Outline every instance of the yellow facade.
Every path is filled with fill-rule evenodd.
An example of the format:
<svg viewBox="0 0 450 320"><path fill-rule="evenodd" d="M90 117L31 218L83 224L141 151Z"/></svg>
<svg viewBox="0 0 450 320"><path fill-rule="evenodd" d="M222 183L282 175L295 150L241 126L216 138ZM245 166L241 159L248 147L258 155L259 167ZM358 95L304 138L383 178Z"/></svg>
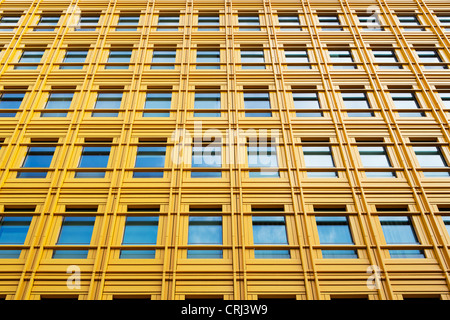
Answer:
<svg viewBox="0 0 450 320"><path fill-rule="evenodd" d="M157 300L178 300L200 298L238 299L287 298L302 300L325 300L339 298L366 298L372 300L399 300L418 297L450 299L450 236L448 230L450 207L449 99L450 95L450 3L437 0L333 0L325 1L277 0L227 1L219 0L91 0L1 0L0 16L12 18L10 25L0 19L0 90L2 94L0 125L0 252L7 252L0 261L0 298L31 300L69 296L84 300L107 300L130 297ZM158 216L156 244L123 244L127 217ZM188 241L190 216L221 217L222 243L193 244ZM253 216L285 217L286 243L256 244L252 220ZM61 243L62 224L67 217L95 217L89 244ZM344 243L321 243L317 217L345 217L353 241ZM264 176L249 156L253 139L269 137L269 145L276 153L276 175ZM407 217L416 236L416 243L390 243L379 217ZM194 166L192 153L196 140L214 135L221 164L214 166ZM31 217L23 243L3 243L6 217ZM138 147L165 149L164 168L137 168ZM196 93L217 94L220 109L197 115ZM105 167L83 166L86 147L104 151ZM147 110L147 93L170 94L170 109L162 109L161 97L156 112ZM27 165L34 147L52 152L47 166ZM322 147L334 161L325 165L305 154L308 147ZM122 94L119 108L106 96L111 109L99 111L98 94ZM155 257L123 259L120 255L122 249L151 250ZM188 250L220 250L222 257L190 259ZM87 251L85 258L54 258L54 252L62 249ZM289 253L289 258L257 258L256 250L276 250ZM24 94L18 109L4 109L9 94ZM384 158L372 153L377 164L367 165L362 150L385 150ZM130 52L129 62L111 62L110 51ZM355 252L356 258L323 256L336 249ZM86 52L85 60L67 63L68 51ZM58 94L71 94L70 104L57 100L55 110L49 102ZM198 60L202 51L219 52L220 60ZM173 62L153 60L158 51L176 55ZM302 94L317 94L320 110L304 100ZM422 257L398 257L396 249L422 253ZM397 103L411 94L415 97L417 108ZM55 26L41 25L42 16L56 17ZM134 177L134 172L152 172L163 177ZM251 109L248 100L266 95L268 99L256 98L258 109ZM354 97L364 95L369 110ZM26 60L24 52L43 56ZM306 52L308 61L299 59L298 52ZM67 282L79 275L80 282ZM81 66L71 70L64 66Z"/></svg>

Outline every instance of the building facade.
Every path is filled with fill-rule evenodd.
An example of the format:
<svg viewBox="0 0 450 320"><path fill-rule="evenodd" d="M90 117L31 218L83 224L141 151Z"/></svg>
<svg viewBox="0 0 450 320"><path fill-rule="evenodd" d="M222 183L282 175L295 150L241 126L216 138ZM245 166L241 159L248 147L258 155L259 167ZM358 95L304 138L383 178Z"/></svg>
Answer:
<svg viewBox="0 0 450 320"><path fill-rule="evenodd" d="M268 298L307 300L357 298L376 300L397 300L416 298L450 299L450 151L449 147L450 81L450 3L437 0L329 0L321 1L281 0L148 0L0 0L0 164L0 299L74 298L84 300L136 299L177 300L201 298L254 300Z"/></svg>

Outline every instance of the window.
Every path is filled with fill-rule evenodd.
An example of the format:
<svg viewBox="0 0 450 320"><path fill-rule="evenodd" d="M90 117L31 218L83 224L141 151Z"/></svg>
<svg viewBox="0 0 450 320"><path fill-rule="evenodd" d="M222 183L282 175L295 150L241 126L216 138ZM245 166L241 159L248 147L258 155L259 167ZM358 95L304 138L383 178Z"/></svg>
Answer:
<svg viewBox="0 0 450 320"><path fill-rule="evenodd" d="M128 69L131 58L132 52L131 50L110 50L110 51L107 63L110 64L105 66L105 69Z"/></svg>
<svg viewBox="0 0 450 320"><path fill-rule="evenodd" d="M308 56L307 50L293 50L287 49L289 50L284 50L285 55L285 59L287 64L287 68L290 69L311 69L311 68Z"/></svg>
<svg viewBox="0 0 450 320"><path fill-rule="evenodd" d="M122 242L122 246L143 246L156 245L157 241L158 227L158 223L159 217L155 216L128 216L126 219L124 232ZM144 249L122 249L120 252L120 259L151 259L155 258L155 249Z"/></svg>
<svg viewBox="0 0 450 320"><path fill-rule="evenodd" d="M250 143L247 148L248 158L248 165L251 170L249 172L249 177L252 178L276 178L280 177L278 169L278 165L277 156L276 146L272 146L269 142L268 144L260 143L259 145L256 143ZM259 170L253 170L250 168L259 168Z"/></svg>
<svg viewBox="0 0 450 320"><path fill-rule="evenodd" d="M444 108L447 112L450 111L450 92L440 92L439 95L442 101ZM1 101L0 104L1 106Z"/></svg>
<svg viewBox="0 0 450 320"><path fill-rule="evenodd" d="M404 31L422 31L426 30L422 27L416 27L421 25L416 15L397 15L400 24L403 28Z"/></svg>
<svg viewBox="0 0 450 320"><path fill-rule="evenodd" d="M239 30L242 31L260 31L260 25L259 16L255 14L256 15L239 14L238 20L239 26Z"/></svg>
<svg viewBox="0 0 450 320"><path fill-rule="evenodd" d="M373 56L374 54L375 61L378 65L378 68L383 69L402 69L402 67L399 63L394 50L372 50Z"/></svg>
<svg viewBox="0 0 450 320"><path fill-rule="evenodd" d="M60 110L65 110L69 109L73 98L73 93L50 93L45 107L45 111L41 112L41 117L67 117L67 112L62 111Z"/></svg>
<svg viewBox="0 0 450 320"><path fill-rule="evenodd" d="M285 217L283 216L252 216L253 236L253 241L256 246L261 245L288 245ZM255 248L255 258L260 259L290 259L290 251L281 249L261 249Z"/></svg>
<svg viewBox="0 0 450 320"><path fill-rule="evenodd" d="M158 170L154 170L156 168L165 168L166 144L165 146L166 141L144 141L146 142L141 142L141 145L137 149L136 159L135 164L135 168L142 169L138 171L136 169L133 173L133 178L162 178L164 174L164 171L160 169ZM152 168L153 170L147 170Z"/></svg>
<svg viewBox="0 0 450 320"><path fill-rule="evenodd" d="M36 31L54 31L55 28L53 27L57 25L60 17L58 16L52 16L48 15L50 16L41 16L40 20L37 26L39 27L34 30Z"/></svg>
<svg viewBox="0 0 450 320"><path fill-rule="evenodd" d="M434 146L413 146L414 151L417 159L421 168L448 168L448 165L441 151L440 147ZM424 177L449 177L450 173L449 171L423 171Z"/></svg>
<svg viewBox="0 0 450 320"><path fill-rule="evenodd" d="M143 112L143 117L170 117L170 112L164 110L168 110L171 108L172 92L150 92L146 94L146 99L144 109L149 110Z"/></svg>
<svg viewBox="0 0 450 320"><path fill-rule="evenodd" d="M199 31L218 31L221 29L217 26L220 26L220 19L218 14L199 14L198 19L198 23Z"/></svg>
<svg viewBox="0 0 450 320"><path fill-rule="evenodd" d="M347 109L346 111L349 117L370 117L374 116L373 112L362 112L366 109L370 109L370 107L366 94L362 92L341 92L341 96L343 100L344 104L344 108ZM348 109L356 109L355 111Z"/></svg>
<svg viewBox="0 0 450 320"><path fill-rule="evenodd" d="M158 26L157 30L160 31L178 31L179 20L179 16L175 14L170 14L172 15L160 15L158 21Z"/></svg>
<svg viewBox="0 0 450 320"><path fill-rule="evenodd" d="M350 50L328 50L330 58L331 63L333 64L333 68L336 69L356 69L356 67L353 60L352 54Z"/></svg>
<svg viewBox="0 0 450 320"><path fill-rule="evenodd" d="M202 142L194 141L194 144L192 148L192 168L204 168L208 169L207 171L203 170L191 170L191 178L218 178L222 177L221 171L215 170L210 170L209 168L222 168L222 147L220 143L215 142L208 144Z"/></svg>
<svg viewBox="0 0 450 320"><path fill-rule="evenodd" d="M266 111L271 109L269 94L267 93L253 93L246 92L244 95L244 99L245 117L272 117L272 111Z"/></svg>
<svg viewBox="0 0 450 320"><path fill-rule="evenodd" d="M437 17L441 25L446 29L448 28L446 27L450 27L450 14L442 15L443 14L437 16Z"/></svg>
<svg viewBox="0 0 450 320"><path fill-rule="evenodd" d="M122 93L98 93L96 102L94 108L99 111L92 112L92 117L118 117L118 112L111 112L111 110L116 110L120 108L122 101ZM100 111L101 110L107 110L105 111Z"/></svg>
<svg viewBox="0 0 450 320"><path fill-rule="evenodd" d="M446 229L449 235L450 235L450 216L442 216L442 219L444 223Z"/></svg>
<svg viewBox="0 0 450 320"><path fill-rule="evenodd" d="M391 178L396 177L395 171L370 170L370 168L390 168L392 167L388 156L385 147L381 146L359 146L358 149L363 167L364 167L366 177L371 178Z"/></svg>
<svg viewBox="0 0 450 320"><path fill-rule="evenodd" d="M305 163L305 168L334 168L335 166L333 159L331 147L327 146L304 146L302 147ZM310 178L334 178L338 176L336 171L315 171L307 171L307 176Z"/></svg>
<svg viewBox="0 0 450 320"><path fill-rule="evenodd" d="M419 111L420 107L417 101L415 94L412 92L391 92L390 95L393 101L394 106L400 117L422 117L426 115Z"/></svg>
<svg viewBox="0 0 450 320"><path fill-rule="evenodd" d="M22 16L13 16L5 15L0 18L0 32L2 32L13 31L15 26L17 26L21 17Z"/></svg>
<svg viewBox="0 0 450 320"><path fill-rule="evenodd" d="M196 68L199 69L220 69L220 50L197 50L197 64Z"/></svg>
<svg viewBox="0 0 450 320"><path fill-rule="evenodd" d="M95 221L95 217L87 217L65 216L63 220L58 239L56 245L60 246L69 245L90 245L93 230ZM53 251L53 259L86 259L88 254L88 249L76 250L57 249Z"/></svg>
<svg viewBox="0 0 450 320"><path fill-rule="evenodd" d="M99 21L100 16L81 15L81 16L75 29L77 31L94 31L97 29L93 26L97 26Z"/></svg>
<svg viewBox="0 0 450 320"><path fill-rule="evenodd" d="M32 218L31 216L4 216L0 218L0 248L5 245L23 245L26 239L26 238ZM21 249L0 249L0 259L16 259L20 257Z"/></svg>
<svg viewBox="0 0 450 320"><path fill-rule="evenodd" d="M30 70L37 69L37 65L41 60L44 53L44 51L42 50L27 50L23 51L22 55L18 63L15 67L15 69L26 70Z"/></svg>
<svg viewBox="0 0 450 320"><path fill-rule="evenodd" d="M21 166L22 169L30 169L17 172L17 178L46 178L47 174L47 170L36 170L38 169L42 169L50 167L55 150L55 146L48 145L49 143L47 142L47 147L44 142L39 145L37 145L40 142L32 142L37 144L28 148L25 158Z"/></svg>
<svg viewBox="0 0 450 320"><path fill-rule="evenodd" d="M371 31L382 31L385 29L380 25L379 12L375 12L374 14L370 14L363 12L365 13L358 13L357 16L360 24L364 30Z"/></svg>
<svg viewBox="0 0 450 320"><path fill-rule="evenodd" d="M84 169L92 169L107 168L111 147L109 146L101 145L101 143L105 143L100 141L99 144L94 145L90 146L87 145L83 147L79 163L77 168ZM97 171L99 170L80 170L75 173L75 178L105 178L105 170ZM95 140L89 143L95 144Z"/></svg>
<svg viewBox="0 0 450 320"><path fill-rule="evenodd" d="M354 244L349 225L348 218L345 216L316 216L316 223L318 231L320 243L322 245L352 245ZM322 249L322 258L333 259L339 258L350 259L358 258L356 250L351 250L345 249L341 250L337 249Z"/></svg>
<svg viewBox="0 0 450 320"><path fill-rule="evenodd" d="M67 50L63 61L63 65L60 66L60 69L82 69L87 56L88 51L86 50Z"/></svg>
<svg viewBox="0 0 450 320"><path fill-rule="evenodd" d="M285 14L287 15L279 15L278 18L279 25L281 30L284 31L301 31L300 23L298 15L294 14L290 15Z"/></svg>
<svg viewBox="0 0 450 320"><path fill-rule="evenodd" d="M17 111L13 111L19 109L23 100L25 93L16 92L18 93L10 92L6 92L1 94L0 99L0 117L15 117Z"/></svg>
<svg viewBox="0 0 450 320"><path fill-rule="evenodd" d="M385 238L386 244L399 245L416 245L420 244L418 240L412 224L411 218L407 216L379 216L379 220L381 224L382 230ZM389 251L391 258L424 258L424 254L422 250L413 250L405 249L407 250L390 249Z"/></svg>
<svg viewBox="0 0 450 320"><path fill-rule="evenodd" d="M264 51L262 50L241 50L241 59L242 69L266 69L265 64Z"/></svg>
<svg viewBox="0 0 450 320"><path fill-rule="evenodd" d="M174 50L160 50L155 49L153 52L153 56L151 69L174 69L175 67L174 65L176 57L176 51Z"/></svg>
<svg viewBox="0 0 450 320"><path fill-rule="evenodd" d="M221 97L220 92L217 93L195 93L195 97L194 108L196 110L194 113L194 117L220 117L222 113L215 111L217 112L211 112L211 110L221 110Z"/></svg>
<svg viewBox="0 0 450 320"><path fill-rule="evenodd" d="M222 245L222 217L218 216L189 216L188 245L205 246L217 246ZM188 249L187 254L188 259L223 259L223 253L222 249Z"/></svg>
<svg viewBox="0 0 450 320"><path fill-rule="evenodd" d="M416 50L416 52L419 58L425 69L447 69L446 65L442 63L443 61L440 56L437 50Z"/></svg>
<svg viewBox="0 0 450 320"><path fill-rule="evenodd" d="M316 110L320 110L321 108L319 100L317 93L305 92L293 92L294 107L296 112L296 117L322 117L323 115L322 111L317 112Z"/></svg>
<svg viewBox="0 0 450 320"><path fill-rule="evenodd" d="M117 26L116 31L136 31L137 29L138 28L134 27L139 25L140 16L138 15L121 15L119 18Z"/></svg>
<svg viewBox="0 0 450 320"><path fill-rule="evenodd" d="M324 31L342 31L343 29L341 26L339 18L337 15L319 15L318 17L319 23L321 26L321 30Z"/></svg>

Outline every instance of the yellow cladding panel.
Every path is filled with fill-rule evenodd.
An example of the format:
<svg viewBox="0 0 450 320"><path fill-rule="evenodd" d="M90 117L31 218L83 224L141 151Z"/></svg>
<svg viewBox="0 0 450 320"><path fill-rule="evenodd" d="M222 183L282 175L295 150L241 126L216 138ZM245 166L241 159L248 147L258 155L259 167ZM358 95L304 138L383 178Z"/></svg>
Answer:
<svg viewBox="0 0 450 320"><path fill-rule="evenodd" d="M254 300L264 298L308 299L363 298L373 300L393 300L414 297L449 299L450 151L449 119L450 105L449 62L450 5L438 0L369 2L365 1L145 1L80 1L76 2L23 0L19 3L6 1L0 3L0 95L0 298L24 300L61 297L106 300L130 297L157 300L172 300L202 298Z"/></svg>

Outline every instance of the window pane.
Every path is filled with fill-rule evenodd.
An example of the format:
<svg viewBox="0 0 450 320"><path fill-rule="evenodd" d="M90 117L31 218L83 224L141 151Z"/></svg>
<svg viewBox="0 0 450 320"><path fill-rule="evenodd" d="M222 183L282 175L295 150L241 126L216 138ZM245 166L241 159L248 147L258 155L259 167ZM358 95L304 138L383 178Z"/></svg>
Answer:
<svg viewBox="0 0 450 320"><path fill-rule="evenodd" d="M264 62L265 64L264 54L263 50L251 50L249 51L241 51L241 58L242 68L245 69L265 69L265 67ZM248 63L254 64L256 63L262 65L243 65Z"/></svg>
<svg viewBox="0 0 450 320"><path fill-rule="evenodd" d="M122 250L121 249L119 258L122 259L154 259L155 257L155 250Z"/></svg>
<svg viewBox="0 0 450 320"><path fill-rule="evenodd" d="M23 99L25 95L24 93L3 93L0 98L0 110L12 110L19 109ZM16 113L15 110L14 112L2 113L0 113L0 117L15 117Z"/></svg>
<svg viewBox="0 0 450 320"><path fill-rule="evenodd" d="M294 104L294 108L297 110L296 115L299 117L322 117L322 112L312 112L300 111L303 109L321 109L318 97L316 93L304 93L294 92L293 94Z"/></svg>
<svg viewBox="0 0 450 320"><path fill-rule="evenodd" d="M131 58L132 52L130 51L113 50L111 51L110 52L109 57L107 62L110 63L129 63ZM128 69L129 65L106 65L105 68L108 69Z"/></svg>
<svg viewBox="0 0 450 320"><path fill-rule="evenodd" d="M136 168L163 168L165 165L165 160L166 146L148 146L144 147L140 146L142 147L138 147L135 165ZM132 174L134 178L156 178L163 177L164 173L163 171L136 171Z"/></svg>
<svg viewBox="0 0 450 320"><path fill-rule="evenodd" d="M64 217L64 218L57 243L59 245L90 245L95 219L95 217Z"/></svg>
<svg viewBox="0 0 450 320"><path fill-rule="evenodd" d="M390 256L391 258L396 259L401 258L399 259L410 258L425 258L425 256L423 250L389 250Z"/></svg>
<svg viewBox="0 0 450 320"><path fill-rule="evenodd" d="M172 93L147 93L144 109L170 109L171 105ZM170 112L149 111L143 113L143 117L170 117Z"/></svg>
<svg viewBox="0 0 450 320"><path fill-rule="evenodd" d="M257 109L271 109L269 95L268 93L244 93L244 106L246 110ZM255 111L246 111L246 117L272 117L272 112Z"/></svg>
<svg viewBox="0 0 450 320"><path fill-rule="evenodd" d="M122 93L98 93L96 103L94 107L96 109L120 109L121 104L122 100ZM95 117L117 117L119 113L115 112L92 112L92 116Z"/></svg>
<svg viewBox="0 0 450 320"><path fill-rule="evenodd" d="M285 218L284 216L255 216L252 217L253 229L253 234L254 244L284 244L288 244L286 229Z"/></svg>
<svg viewBox="0 0 450 320"><path fill-rule="evenodd" d="M46 110L59 109L69 109L73 98L73 93L51 93L47 101L45 108ZM41 113L41 117L65 117L67 114L67 112L61 112L57 113L53 112L43 112L45 113Z"/></svg>
<svg viewBox="0 0 450 320"><path fill-rule="evenodd" d="M19 245L24 244L28 231L32 218L33 217L3 217L0 222L0 244L15 244ZM19 252L20 255L20 249Z"/></svg>
<svg viewBox="0 0 450 320"><path fill-rule="evenodd" d="M194 109L198 110L207 109L216 109L221 110L221 100L220 93L196 93L195 98ZM222 113L218 112L194 111L194 117L220 117Z"/></svg>
<svg viewBox="0 0 450 320"><path fill-rule="evenodd" d="M358 257L356 250L321 250L322 253L322 257L326 259L357 259Z"/></svg>
<svg viewBox="0 0 450 320"><path fill-rule="evenodd" d="M158 217L152 217L127 217L125 227L122 245L152 245L156 244L157 239L158 225Z"/></svg>
<svg viewBox="0 0 450 320"><path fill-rule="evenodd" d="M258 259L289 259L291 258L289 250L270 250L256 249L254 250L255 258Z"/></svg>
<svg viewBox="0 0 450 320"><path fill-rule="evenodd" d="M411 221L409 217L403 216L380 216L379 218L385 238L387 244L419 244L414 230Z"/></svg>
<svg viewBox="0 0 450 320"><path fill-rule="evenodd" d="M259 26L260 24L258 15L239 15L238 19L239 25L239 30L244 31L258 31L260 30Z"/></svg>
<svg viewBox="0 0 450 320"><path fill-rule="evenodd" d="M316 147L313 146L309 147L302 147L305 161L306 168L310 168L327 167L325 168L335 167L332 155L331 148L329 147ZM308 177L337 177L336 172L332 171L328 172L326 171L322 172L316 171L308 171L307 173Z"/></svg>
<svg viewBox="0 0 450 320"><path fill-rule="evenodd" d="M197 65L196 68L199 69L220 69L220 51L216 50L198 50L197 53L197 63L208 63L208 65ZM217 63L218 64L213 64L213 63Z"/></svg>
<svg viewBox="0 0 450 320"><path fill-rule="evenodd" d="M322 217L316 216L316 222L319 234L320 244L353 244L353 242L348 222L347 217L338 217L340 216L332 217Z"/></svg>
<svg viewBox="0 0 450 320"><path fill-rule="evenodd" d="M87 56L87 51L75 51L71 50L73 51L67 51L64 59L63 63L84 63ZM61 65L60 68L63 69L80 69L84 66L80 65Z"/></svg>
<svg viewBox="0 0 450 320"><path fill-rule="evenodd" d="M188 244L193 245L222 245L222 217L194 217L190 216L189 219Z"/></svg>
<svg viewBox="0 0 450 320"><path fill-rule="evenodd" d="M343 99L344 103L344 107L348 109L370 109L370 106L365 93L348 93L342 92L341 95ZM350 110L347 110L349 116L352 117L369 117L373 116L373 112L354 112Z"/></svg>
<svg viewBox="0 0 450 320"><path fill-rule="evenodd" d="M151 69L174 69L174 65L168 65L171 63L175 63L176 53L175 49L171 51L163 50L154 50L153 55L152 63L156 64L157 63L164 63L164 65L153 65L152 64Z"/></svg>
<svg viewBox="0 0 450 320"><path fill-rule="evenodd" d="M107 167L110 151L110 147L84 147L81 158L78 168L105 168Z"/></svg>

